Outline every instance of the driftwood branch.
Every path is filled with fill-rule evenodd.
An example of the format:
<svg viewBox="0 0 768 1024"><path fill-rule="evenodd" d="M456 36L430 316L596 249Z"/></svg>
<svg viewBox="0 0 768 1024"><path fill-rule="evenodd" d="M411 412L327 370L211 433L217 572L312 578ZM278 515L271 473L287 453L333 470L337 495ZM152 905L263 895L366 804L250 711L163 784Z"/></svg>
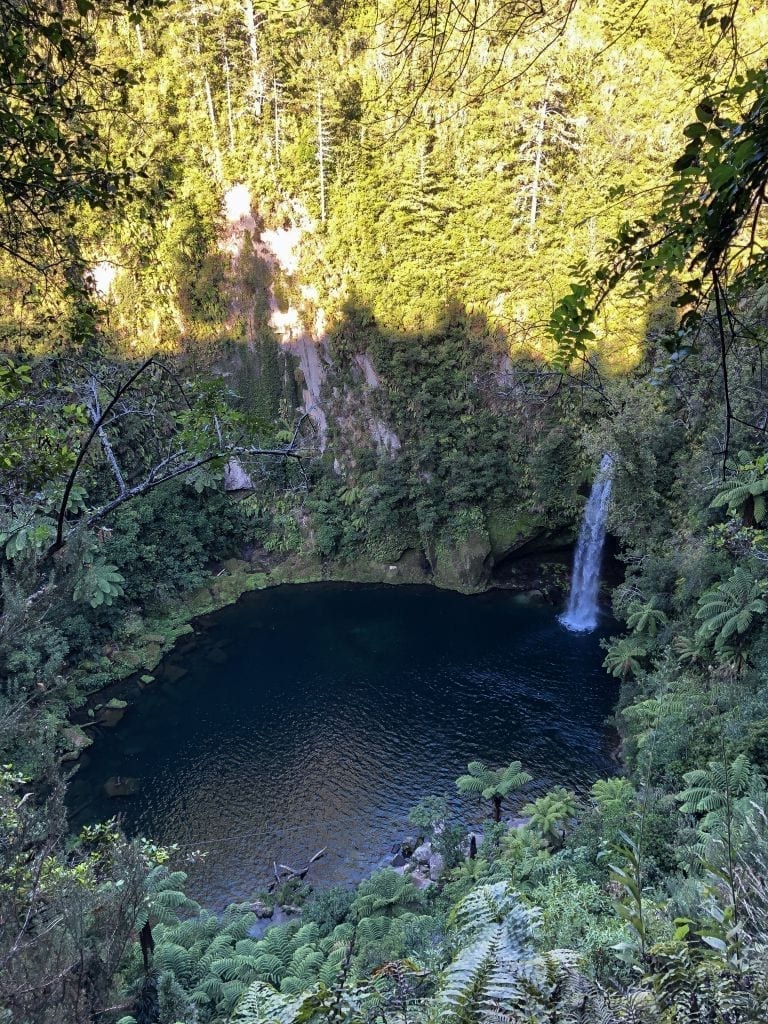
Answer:
<svg viewBox="0 0 768 1024"><path fill-rule="evenodd" d="M323 857L327 850L327 846L316 852L309 860L304 868L295 868L281 863L273 862L273 870L275 878L274 882L270 883L268 891L272 892L280 885L286 882L294 880L303 880L306 876L314 863Z"/></svg>

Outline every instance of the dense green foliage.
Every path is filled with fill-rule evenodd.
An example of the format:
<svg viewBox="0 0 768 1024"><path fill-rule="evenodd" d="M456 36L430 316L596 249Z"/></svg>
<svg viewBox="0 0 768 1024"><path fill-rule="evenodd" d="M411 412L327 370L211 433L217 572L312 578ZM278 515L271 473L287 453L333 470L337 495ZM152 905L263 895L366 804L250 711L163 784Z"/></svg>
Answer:
<svg viewBox="0 0 768 1024"><path fill-rule="evenodd" d="M635 1022L647 1024L760 1024L768 1004L768 577L765 347L766 11L759 5L627 1L529 4L316 4L294 9L278 1L8 0L0 11L0 294L0 581L0 923L0 1022L33 1024L127 1020L148 1024L227 1022ZM626 571L612 598L623 633L606 643L605 669L623 681L616 715L627 778L600 780L581 804L568 789L515 797L531 781L521 764L471 762L457 787L491 801L495 813L477 853L443 798L424 799L411 816L444 861L437 885L386 869L349 892L289 885L263 899L302 906L290 922L254 935L255 915L247 904L213 915L185 896L181 854L126 840L114 822L69 837L62 803L61 758L76 756L84 737L66 717L109 680L152 668L192 617L267 581L356 573L478 590L503 577L520 552L571 538L586 481L606 451L616 469L609 528ZM501 799L520 800L521 828L501 821Z"/></svg>

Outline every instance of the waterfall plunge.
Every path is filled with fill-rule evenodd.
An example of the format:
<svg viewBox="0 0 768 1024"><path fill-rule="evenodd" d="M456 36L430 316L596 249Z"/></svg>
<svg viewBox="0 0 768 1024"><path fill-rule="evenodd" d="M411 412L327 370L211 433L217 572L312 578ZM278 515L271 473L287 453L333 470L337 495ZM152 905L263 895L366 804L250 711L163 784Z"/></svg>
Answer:
<svg viewBox="0 0 768 1024"><path fill-rule="evenodd" d="M566 611L560 618L561 623L573 632L586 632L594 630L597 624L600 571L605 534L605 520L611 493L613 458L607 453L603 458L593 484L585 510L575 555L570 593Z"/></svg>

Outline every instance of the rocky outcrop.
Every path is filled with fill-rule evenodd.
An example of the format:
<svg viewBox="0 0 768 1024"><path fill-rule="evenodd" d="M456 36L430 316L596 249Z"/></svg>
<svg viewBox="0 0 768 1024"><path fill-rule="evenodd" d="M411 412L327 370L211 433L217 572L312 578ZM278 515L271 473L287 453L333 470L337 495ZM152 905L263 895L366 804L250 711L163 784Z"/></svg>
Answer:
<svg viewBox="0 0 768 1024"><path fill-rule="evenodd" d="M473 530L464 538L457 540L447 537L441 538L436 545L431 559L434 583L438 586L467 593L483 590L488 585L492 565L491 554L491 544L487 533L479 530Z"/></svg>
<svg viewBox="0 0 768 1024"><path fill-rule="evenodd" d="M430 881L431 880L435 882L439 881L445 870L445 862L443 857L440 853L436 852L430 856L428 864Z"/></svg>
<svg viewBox="0 0 768 1024"><path fill-rule="evenodd" d="M253 490L254 485L250 476L238 459L232 459L227 462L224 471L224 489L228 492L235 492L249 490Z"/></svg>
<svg viewBox="0 0 768 1024"><path fill-rule="evenodd" d="M62 742L65 748L64 752L61 756L61 761L66 762L77 760L86 748L92 745L93 741L92 737L85 733L82 727L78 725L68 725L62 731L61 736Z"/></svg>

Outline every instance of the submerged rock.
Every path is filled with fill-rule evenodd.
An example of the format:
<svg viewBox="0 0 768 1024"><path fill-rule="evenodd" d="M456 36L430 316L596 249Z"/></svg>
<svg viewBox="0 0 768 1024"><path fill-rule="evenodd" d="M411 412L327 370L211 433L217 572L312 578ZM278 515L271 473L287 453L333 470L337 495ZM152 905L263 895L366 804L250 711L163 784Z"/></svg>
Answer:
<svg viewBox="0 0 768 1024"><path fill-rule="evenodd" d="M176 682L188 674L188 669L177 664L170 662L163 667L163 676L171 683Z"/></svg>
<svg viewBox="0 0 768 1024"><path fill-rule="evenodd" d="M104 791L110 797L127 797L135 795L139 790L141 785L139 779L133 777L113 776L108 779L104 785Z"/></svg>
<svg viewBox="0 0 768 1024"><path fill-rule="evenodd" d="M96 720L98 724L108 728L114 727L123 717L128 706L128 702L117 698L113 698L97 708L97 716Z"/></svg>

